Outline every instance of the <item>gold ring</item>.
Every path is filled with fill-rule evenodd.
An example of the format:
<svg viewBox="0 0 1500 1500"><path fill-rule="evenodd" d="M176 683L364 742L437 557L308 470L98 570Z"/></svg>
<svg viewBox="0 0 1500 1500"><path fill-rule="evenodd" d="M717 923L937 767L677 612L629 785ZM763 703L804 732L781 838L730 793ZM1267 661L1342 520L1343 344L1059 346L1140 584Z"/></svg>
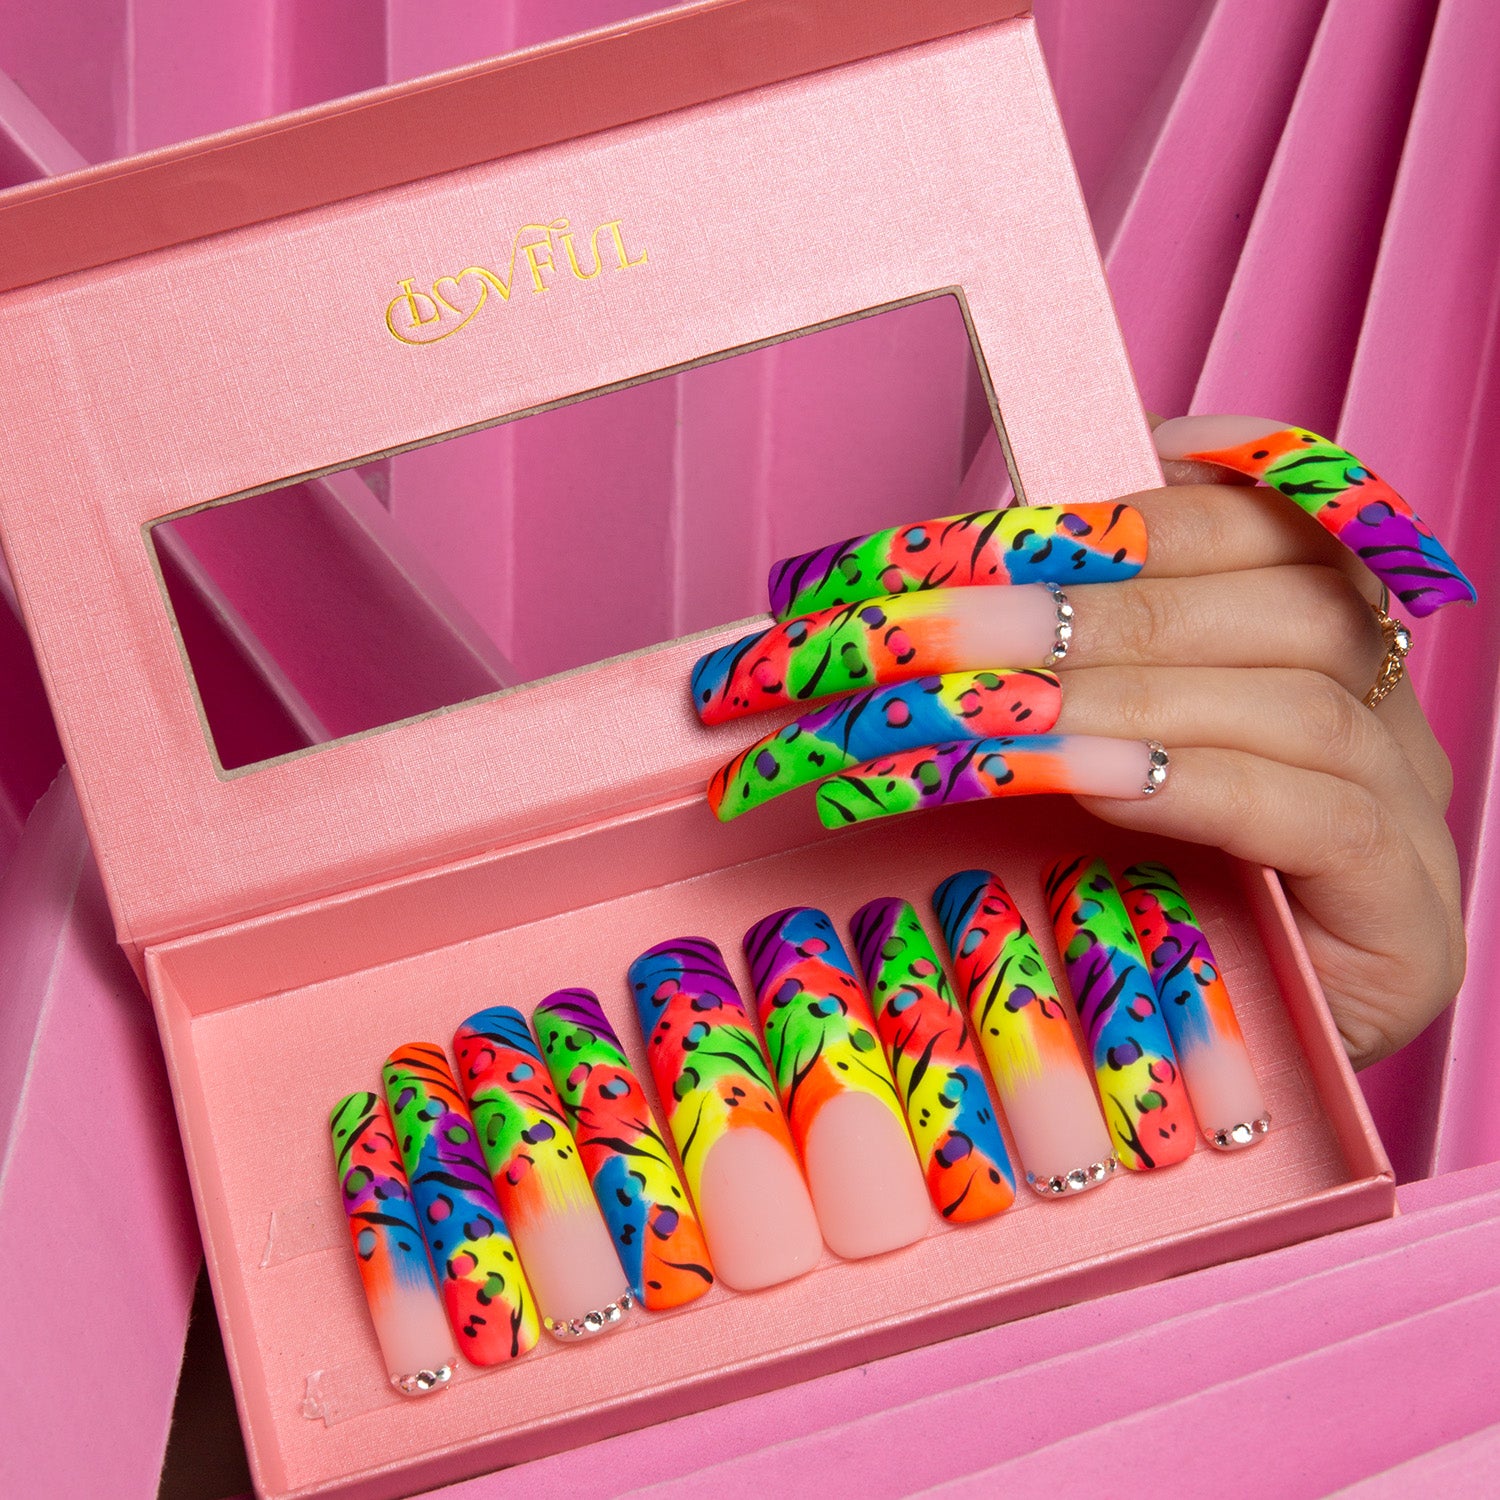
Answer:
<svg viewBox="0 0 1500 1500"><path fill-rule="evenodd" d="M1405 673L1405 659L1412 647L1411 629L1388 614L1389 590L1382 586L1381 602L1370 606L1381 629L1386 653L1378 672L1376 681L1363 700L1366 706L1373 709L1399 684Z"/></svg>

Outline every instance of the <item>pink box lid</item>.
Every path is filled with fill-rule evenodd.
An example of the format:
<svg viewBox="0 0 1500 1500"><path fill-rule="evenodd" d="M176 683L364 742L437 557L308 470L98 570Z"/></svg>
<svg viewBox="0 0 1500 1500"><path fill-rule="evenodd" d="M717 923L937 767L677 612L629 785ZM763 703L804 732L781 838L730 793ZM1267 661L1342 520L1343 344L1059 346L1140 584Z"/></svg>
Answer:
<svg viewBox="0 0 1500 1500"><path fill-rule="evenodd" d="M0 292L214 234L527 151L1019 15L1030 9L1030 0L905 0L898 5L858 0L699 0L661 13L425 78L380 89L0 194Z"/></svg>
<svg viewBox="0 0 1500 1500"><path fill-rule="evenodd" d="M217 765L160 585L148 527L165 515L564 401L920 297L959 297L1026 496L1038 504L1104 500L1160 480L1030 21L1010 20L571 141L0 294L0 311L35 332L34 353L0 395L0 526L124 943L137 962L145 945L698 792L712 766L762 729L707 735L690 712L679 652L650 652L232 773ZM564 212L611 262L605 276L470 308L460 335L419 347L387 325L407 286L448 287L477 263L505 263L528 224ZM675 716L643 727L635 710L643 678L676 673ZM721 24L732 39L739 16L777 7L696 6L644 30ZM827 44L848 7L829 0L795 11ZM874 5L860 36L890 41L893 11L933 8ZM58 239L67 221L66 196L36 200ZM922 116L922 151L911 150L906 120ZM85 183L125 183L131 163ZM219 139L227 144L260 139L260 126Z"/></svg>

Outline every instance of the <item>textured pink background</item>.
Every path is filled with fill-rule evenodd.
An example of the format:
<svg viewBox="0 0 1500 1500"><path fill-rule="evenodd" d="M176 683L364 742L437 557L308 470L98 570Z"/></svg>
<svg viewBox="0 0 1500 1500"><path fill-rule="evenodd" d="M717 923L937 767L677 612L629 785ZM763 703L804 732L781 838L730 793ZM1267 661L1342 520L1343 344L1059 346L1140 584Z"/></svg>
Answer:
<svg viewBox="0 0 1500 1500"><path fill-rule="evenodd" d="M1310 422L1343 412L1342 436L1394 478L1491 589L1495 543L1479 504L1488 449L1480 439L1500 422L1494 367L1500 231L1495 9L1485 0L1444 0L1429 37L1431 6L1391 0L1246 6L1233 0L1146 0L1128 7L1055 0L1039 5L1042 35L1146 400L1160 410L1238 406ZM540 0L312 4L263 0L222 19L182 0L70 0L0 15L0 67L22 83L30 101L0 75L0 182L109 157L634 12L644 7ZM1393 1156L1405 1174L1466 1165L1500 1156L1500 1097L1493 1088L1495 955L1489 922L1471 921L1471 977L1454 1019L1363 1080ZM1461 775L1454 822L1469 867L1471 912L1492 912L1500 868L1486 824L1493 732L1495 632L1456 614L1423 631L1413 665ZM0 864L57 759L23 647L3 657L0 716ZM397 525L438 567L473 568L475 502L449 487L396 497ZM693 413L711 459L746 429L726 409L732 399L752 431L761 403L776 407L775 382L738 388ZM1246 1393L1237 1418L1287 1447L1284 1394L1300 1390L1291 1376L1265 1394ZM1478 1438L1408 1469L1422 1485L1467 1472L1495 1450ZM1214 1433L1190 1408L1177 1412L1178 1440L1213 1450ZM1349 1479L1396 1458L1342 1446ZM243 726L251 748L269 731L275 691ZM1165 1308L1169 1286L1131 1294L1144 1309ZM468 588L479 612L496 612L495 590L480 598L479 579ZM1446 1381L1423 1391L1407 1388L1414 1402L1439 1401ZM832 1420L836 1405L808 1404L809 1419ZM1439 675L1432 665L1458 659L1467 669ZM1187 1331L1190 1349L1217 1335ZM1309 1413L1309 1442L1323 1428Z"/></svg>

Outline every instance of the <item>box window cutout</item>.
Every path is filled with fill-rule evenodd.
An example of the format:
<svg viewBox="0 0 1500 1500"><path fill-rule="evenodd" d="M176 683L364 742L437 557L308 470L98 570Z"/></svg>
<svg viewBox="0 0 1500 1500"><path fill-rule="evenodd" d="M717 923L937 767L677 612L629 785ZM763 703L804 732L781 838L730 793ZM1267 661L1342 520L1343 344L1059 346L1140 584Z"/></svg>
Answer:
<svg viewBox="0 0 1500 1500"><path fill-rule="evenodd" d="M1003 441L960 292L950 289L526 415L184 511L154 522L147 532L216 760L225 773L410 719L765 610L767 569L777 558L874 528L1003 503L1012 490Z"/></svg>

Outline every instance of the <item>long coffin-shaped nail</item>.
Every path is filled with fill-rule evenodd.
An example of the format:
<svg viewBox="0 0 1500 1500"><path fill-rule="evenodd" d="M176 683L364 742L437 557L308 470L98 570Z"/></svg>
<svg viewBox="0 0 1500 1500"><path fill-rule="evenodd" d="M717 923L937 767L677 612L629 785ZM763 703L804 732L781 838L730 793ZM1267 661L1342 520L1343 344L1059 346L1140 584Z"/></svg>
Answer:
<svg viewBox="0 0 1500 1500"><path fill-rule="evenodd" d="M1121 1164L1134 1171L1162 1167L1184 1160L1194 1149L1196 1131L1189 1101L1161 1009L1120 896L1103 861L1079 857L1060 860L1047 875L1045 888L1058 949L1066 966L1071 990L1090 1050L1106 1119Z"/></svg>
<svg viewBox="0 0 1500 1500"><path fill-rule="evenodd" d="M692 700L702 723L712 725L766 710L933 675L1009 667L1051 667L1066 654L1073 630L1071 605L1056 586L1026 585L1004 589L946 589L867 601L796 617L708 653L694 667L691 679Z"/></svg>
<svg viewBox="0 0 1500 1500"><path fill-rule="evenodd" d="M453 1040L459 1078L470 1104L482 1152L499 1202L533 1289L545 1329L565 1341L605 1332L619 1325L633 1305L624 1274L543 1059L520 1011L499 1005L473 1015L460 1026Z"/></svg>
<svg viewBox="0 0 1500 1500"><path fill-rule="evenodd" d="M716 772L708 786L708 802L720 820L729 820L784 793L877 757L936 743L1000 736L1046 733L1055 724L1063 699L1056 675L1033 668L1019 671L986 671L935 676L863 692L817 709L757 742Z"/></svg>
<svg viewBox="0 0 1500 1500"><path fill-rule="evenodd" d="M629 978L655 1080L719 1278L736 1290L749 1291L786 1281L811 1269L821 1256L822 1242L814 1209L757 1035L717 947L704 938L688 937L657 945L631 964Z"/></svg>
<svg viewBox="0 0 1500 1500"><path fill-rule="evenodd" d="M395 1050L383 1067L385 1090L418 1216L452 1326L464 1356L477 1365L496 1365L523 1354L536 1345L540 1330L537 1309L514 1244L497 1203L472 1120L441 1048L418 1042Z"/></svg>
<svg viewBox="0 0 1500 1500"><path fill-rule="evenodd" d="M552 994L533 1012L533 1023L588 1174L636 1299L651 1312L692 1302L712 1286L714 1277L702 1229L638 1080L594 993L574 988Z"/></svg>
<svg viewBox="0 0 1500 1500"><path fill-rule="evenodd" d="M936 588L1037 583L1093 583L1125 580L1139 573L1147 554L1145 521L1133 507L1117 502L1090 502L1073 506L1016 507L937 519L879 531L779 561L769 571L769 597L772 616L779 619L878 597Z"/></svg>
<svg viewBox="0 0 1500 1500"><path fill-rule="evenodd" d="M949 877L935 891L934 906L953 960L957 991L966 1006L994 1080L1030 1186L1045 1197L1085 1191L1109 1179L1118 1164L1066 1008L1025 921L1000 879L987 871L969 869Z"/></svg>
<svg viewBox="0 0 1500 1500"><path fill-rule="evenodd" d="M874 1008L876 1024L912 1129L932 1201L949 1222L969 1222L994 1216L1014 1202L1014 1174L967 1020L912 906L899 898L880 898L865 905L852 917L851 928Z"/></svg>
<svg viewBox="0 0 1500 1500"><path fill-rule="evenodd" d="M883 1055L870 1005L830 919L822 911L796 906L767 917L748 930L744 942L776 1084L805 1167L824 1241L838 1255L854 1260L908 1245L925 1235L932 1223L927 1191L892 1075Z"/></svg>
<svg viewBox="0 0 1500 1500"><path fill-rule="evenodd" d="M1164 422L1153 435L1162 459L1185 459L1220 465L1271 486L1295 502L1355 553L1415 616L1426 616L1448 603L1477 599L1475 588L1434 535L1401 496L1346 449L1307 430L1264 419L1236 416L1189 416Z"/></svg>
<svg viewBox="0 0 1500 1500"><path fill-rule="evenodd" d="M1154 742L1075 735L1040 735L989 739L934 745L868 762L826 781L818 790L816 804L822 825L832 828L952 804L1008 796L1062 793L1138 800L1152 795L1165 782L1170 761L1165 750Z"/></svg>
<svg viewBox="0 0 1500 1500"><path fill-rule="evenodd" d="M1208 1142L1222 1151L1242 1148L1261 1140L1270 1128L1270 1119L1220 967L1175 875L1161 863L1138 863L1124 870L1121 888L1125 906L1161 1002L1197 1120Z"/></svg>
<svg viewBox="0 0 1500 1500"><path fill-rule="evenodd" d="M458 1358L418 1221L386 1105L375 1093L359 1092L341 1099L331 1112L330 1127L342 1202L349 1221L352 1244L371 1318L392 1386L404 1395L419 1396L448 1384Z"/></svg>

